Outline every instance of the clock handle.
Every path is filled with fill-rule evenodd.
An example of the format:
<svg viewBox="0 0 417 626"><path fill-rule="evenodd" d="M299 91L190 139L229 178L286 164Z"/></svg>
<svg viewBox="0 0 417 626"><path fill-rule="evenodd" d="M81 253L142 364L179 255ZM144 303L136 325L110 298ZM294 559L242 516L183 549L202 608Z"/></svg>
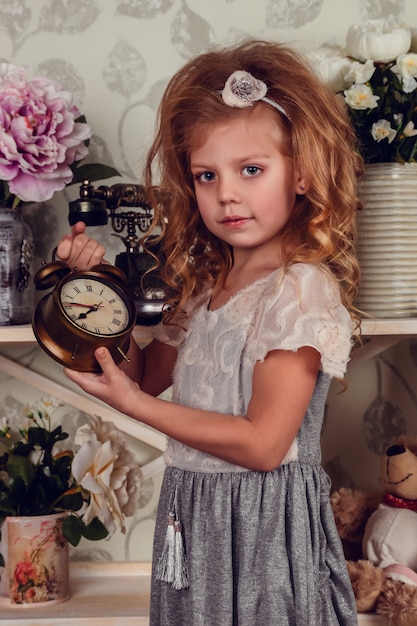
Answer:
<svg viewBox="0 0 417 626"><path fill-rule="evenodd" d="M42 261L40 269L34 274L34 283L37 290L44 290L56 286L60 280L70 273L70 268L64 261L54 261L48 264L46 261Z"/></svg>
<svg viewBox="0 0 417 626"><path fill-rule="evenodd" d="M103 273L122 284L123 286L126 282L126 276L124 272L119 268L115 266L110 264L103 263L93 266L90 271L95 272Z"/></svg>

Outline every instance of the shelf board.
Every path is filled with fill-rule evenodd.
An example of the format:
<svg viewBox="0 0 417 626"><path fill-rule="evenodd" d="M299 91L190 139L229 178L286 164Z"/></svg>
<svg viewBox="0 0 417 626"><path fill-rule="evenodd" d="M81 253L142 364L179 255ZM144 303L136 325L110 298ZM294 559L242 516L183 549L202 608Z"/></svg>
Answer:
<svg viewBox="0 0 417 626"><path fill-rule="evenodd" d="M367 336L399 335L410 336L417 334L417 316L416 318L370 319L365 319L361 321L362 335ZM0 327L0 344L34 343L36 341L30 324L25 325L7 326ZM136 327L133 332L133 335L136 340L145 341L147 332L146 327Z"/></svg>
<svg viewBox="0 0 417 626"><path fill-rule="evenodd" d="M118 626L144 626L149 625L150 585L151 563L95 563L70 563L71 581L71 596L69 600L61 604L39 607L34 604L12 606L5 598L0 602L0 622L8 626ZM384 626L388 623L383 617L372 614L358 614L358 622L359 626Z"/></svg>
<svg viewBox="0 0 417 626"><path fill-rule="evenodd" d="M362 319L361 328L362 335L367 336L400 335L409 336L417 334L417 318L394 318L380 319L375 318L371 319Z"/></svg>
<svg viewBox="0 0 417 626"><path fill-rule="evenodd" d="M0 344L36 343L36 341L31 324L26 324L24 325L20 325L0 326ZM146 341L148 338L149 332L146 327L137 327L134 329L133 334L134 338L138 341Z"/></svg>

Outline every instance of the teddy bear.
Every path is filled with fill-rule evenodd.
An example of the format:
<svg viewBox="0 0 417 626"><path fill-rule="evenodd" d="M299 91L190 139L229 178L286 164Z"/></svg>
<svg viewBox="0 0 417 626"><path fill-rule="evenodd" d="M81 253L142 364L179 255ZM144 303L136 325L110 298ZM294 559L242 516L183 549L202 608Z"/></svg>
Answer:
<svg viewBox="0 0 417 626"><path fill-rule="evenodd" d="M331 495L331 502L338 531L342 541L358 612L374 611L385 616L390 626L417 626L417 437L406 435L397 439L387 447L380 460L379 479L382 491L366 492L354 489L340 488Z"/></svg>

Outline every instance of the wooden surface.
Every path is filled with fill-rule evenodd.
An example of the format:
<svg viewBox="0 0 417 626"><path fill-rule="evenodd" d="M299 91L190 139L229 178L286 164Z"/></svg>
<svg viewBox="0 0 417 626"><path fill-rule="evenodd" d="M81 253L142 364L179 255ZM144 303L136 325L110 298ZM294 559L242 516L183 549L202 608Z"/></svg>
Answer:
<svg viewBox="0 0 417 626"><path fill-rule="evenodd" d="M366 319L362 321L362 334L367 336L380 335L412 335L417 334L417 318L399 318L397 319ZM0 327L0 343L6 344L25 343L33 343L35 340L31 324L17 326L4 326ZM149 332L145 327L137 327L133 331L134 338L138 341L145 341Z"/></svg>
<svg viewBox="0 0 417 626"><path fill-rule="evenodd" d="M150 563L89 563L85 564L71 563L71 598L65 602L41 607L31 604L23 606L12 606L8 600L0 601L0 624L11 626L149 626Z"/></svg>
<svg viewBox="0 0 417 626"><path fill-rule="evenodd" d="M31 604L24 606L11 606L8 601L0 602L0 624L10 626L149 626L149 598L151 563L71 563L71 598L62 603L41 607ZM358 618L359 626L387 626L387 622L381 617L370 614L361 614Z"/></svg>

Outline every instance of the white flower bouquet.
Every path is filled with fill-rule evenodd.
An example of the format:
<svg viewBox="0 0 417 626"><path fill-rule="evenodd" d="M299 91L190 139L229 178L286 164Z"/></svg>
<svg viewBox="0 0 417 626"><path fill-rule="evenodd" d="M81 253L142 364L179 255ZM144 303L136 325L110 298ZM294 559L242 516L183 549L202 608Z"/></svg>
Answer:
<svg viewBox="0 0 417 626"><path fill-rule="evenodd" d="M348 30L344 48L325 46L309 55L313 68L332 89L343 97L358 137L361 153L366 163L387 162L415 162L417 157L417 48L415 33L409 26L390 17L386 19L370 20L360 24L354 24Z"/></svg>

